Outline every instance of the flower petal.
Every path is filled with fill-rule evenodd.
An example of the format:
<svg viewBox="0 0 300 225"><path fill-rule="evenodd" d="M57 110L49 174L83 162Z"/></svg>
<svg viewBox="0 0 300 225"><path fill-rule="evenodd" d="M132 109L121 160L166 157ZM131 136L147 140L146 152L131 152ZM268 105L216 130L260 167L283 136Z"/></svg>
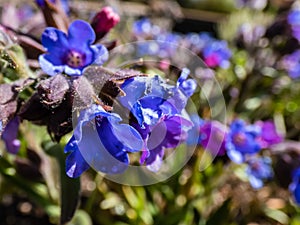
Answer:
<svg viewBox="0 0 300 225"><path fill-rule="evenodd" d="M123 145L126 150L130 152L134 152L142 150L143 146L143 141L141 136L138 131L131 126L126 124L118 124L119 121L117 120L113 117L109 117L109 120L112 126L112 131L115 136Z"/></svg>
<svg viewBox="0 0 300 225"><path fill-rule="evenodd" d="M42 44L46 49L49 54L53 54L53 56L51 59L56 60L52 63L54 63L57 65L61 65L62 63L63 58L67 52L69 48L69 45L67 37L65 33L55 28L49 27L47 28L46 28L42 35L41 42L42 40Z"/></svg>
<svg viewBox="0 0 300 225"><path fill-rule="evenodd" d="M51 76L58 75L56 74L61 73L64 71L64 67L66 66L62 65L56 66L52 64L52 62L47 59L49 59L49 55L48 54L44 54L39 56L39 63L43 71L47 74Z"/></svg>
<svg viewBox="0 0 300 225"><path fill-rule="evenodd" d="M90 24L82 20L75 20L69 27L68 34L69 38L69 43L71 48L75 48L76 49L84 45L90 45L95 41L95 37L96 39L95 33Z"/></svg>
<svg viewBox="0 0 300 225"><path fill-rule="evenodd" d="M82 126L82 137L78 144L79 149L85 160L88 164L96 170L105 173L112 174L121 173L126 170L129 162L128 155L123 149L122 145L116 138L113 134L108 120L104 117L101 122L101 126L96 128L87 123Z"/></svg>
<svg viewBox="0 0 300 225"><path fill-rule="evenodd" d="M94 53L94 57L93 62L94 64L101 65L105 63L108 59L109 55L107 48L104 46L99 44L97 45L92 46L92 49Z"/></svg>
<svg viewBox="0 0 300 225"><path fill-rule="evenodd" d="M5 143L6 148L9 153L16 154L18 153L21 143L20 142L17 138L20 121L18 117L16 117L9 121L4 130L1 137Z"/></svg>
<svg viewBox="0 0 300 225"><path fill-rule="evenodd" d="M84 159L81 154L79 150L78 149L78 145L71 154L67 156L66 161L66 173L69 177L74 178L78 177L85 171L89 168L89 166Z"/></svg>

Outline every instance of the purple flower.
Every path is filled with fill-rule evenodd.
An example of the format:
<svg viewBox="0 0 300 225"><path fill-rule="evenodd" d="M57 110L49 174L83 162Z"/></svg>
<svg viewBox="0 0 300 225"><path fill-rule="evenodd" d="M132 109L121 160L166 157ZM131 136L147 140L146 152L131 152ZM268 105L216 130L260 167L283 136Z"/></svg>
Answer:
<svg viewBox="0 0 300 225"><path fill-rule="evenodd" d="M291 26L293 36L299 41L300 41L300 10L294 9L296 10L293 10L289 13L287 18L288 22Z"/></svg>
<svg viewBox="0 0 300 225"><path fill-rule="evenodd" d="M20 141L18 139L18 132L20 121L18 117L14 117L13 119L9 121L4 130L1 137L5 143L6 148L8 152L13 154L17 154L21 145ZM2 125L2 123L0 124ZM2 126L1 127L2 130Z"/></svg>
<svg viewBox="0 0 300 225"><path fill-rule="evenodd" d="M256 125L260 127L261 127L261 134L259 137L258 141L260 144L262 148L267 148L274 144L277 144L283 141L283 136L278 133L276 129L275 125L272 121L268 121L262 122L264 121L259 121L254 124Z"/></svg>
<svg viewBox="0 0 300 225"><path fill-rule="evenodd" d="M233 121L231 125L230 124L230 129L226 139L225 147L227 151L227 154L231 160L237 163L241 163L245 161L245 155L250 154L254 154L258 152L261 148L259 143L257 140L258 136L262 133L259 127L254 125L246 125L246 123L242 120L238 119L234 121Z"/></svg>
<svg viewBox="0 0 300 225"><path fill-rule="evenodd" d="M109 30L110 30L119 23L120 19L119 15L113 11L114 10L110 7L105 7L101 9L101 11L97 13L93 19L91 24L96 34L98 40L99 39L103 37L103 36L109 32Z"/></svg>
<svg viewBox="0 0 300 225"><path fill-rule="evenodd" d="M64 33L58 29L49 27L43 32L42 37L42 42L43 46L47 49L47 53L40 56L39 61L40 65L44 72L52 76L64 72L69 75L77 76L82 74L82 70L87 66L93 63L101 65L108 59L108 52L106 48L102 45L91 45L95 40L95 34L91 26L87 22L80 20L75 20L70 26L68 32L68 36Z"/></svg>
<svg viewBox="0 0 300 225"><path fill-rule="evenodd" d="M292 182L289 186L289 189L293 196L294 201L299 205L300 205L300 168L297 168L293 173L292 178Z"/></svg>
<svg viewBox="0 0 300 225"><path fill-rule="evenodd" d="M145 143L142 155L140 161L141 164L145 163L148 169L154 172L158 171L161 165L164 154L164 148L175 148L183 141L187 139L187 131L191 128L193 124L188 120L178 115L172 115L170 116L166 115L161 117L159 121L154 125L150 126L146 124L143 129L137 124L132 124L142 135Z"/></svg>
<svg viewBox="0 0 300 225"><path fill-rule="evenodd" d="M119 99L122 105L129 109L134 117L131 121L130 124L138 130L144 141L144 151L141 158L141 163L146 163L149 169L156 172L160 167L164 153L164 148L174 148L187 138L187 131L193 126L192 122L182 116L181 114L185 107L188 98L192 95L196 88L196 83L191 79L187 79L189 71L184 69L175 86L168 84L158 76L150 77L137 77L127 80L122 86L122 90L127 94Z"/></svg>
<svg viewBox="0 0 300 225"><path fill-rule="evenodd" d="M289 55L284 56L281 62L282 66L282 68L286 70L291 78L299 78L300 76L300 50L298 50Z"/></svg>
<svg viewBox="0 0 300 225"><path fill-rule="evenodd" d="M227 42L225 41L219 41L215 40L215 41L206 45L203 50L202 54L205 62L208 66L213 68L219 66L222 68L228 68L230 64L229 59L231 58L232 54L230 50L227 45Z"/></svg>
<svg viewBox="0 0 300 225"><path fill-rule="evenodd" d="M121 119L118 114L106 112L100 105L93 105L89 108L81 111L80 117L78 119L79 122L75 128L73 136L65 148L65 153L71 153L67 156L66 163L66 172L68 176L74 178L79 176L87 169L91 166L96 170L105 173L111 174L122 173L127 169L129 162L128 152L134 152L142 150L143 141L139 133L131 126L127 124L120 124Z"/></svg>
<svg viewBox="0 0 300 225"><path fill-rule="evenodd" d="M267 157L258 158L256 157L248 160L247 163L246 173L248 174L248 178L250 183L253 188L261 188L263 185L263 181L272 178L273 174L273 169L272 171L271 162L272 164L271 158Z"/></svg>
<svg viewBox="0 0 300 225"><path fill-rule="evenodd" d="M200 143L203 147L206 150L210 152L214 155L224 155L226 151L225 148L225 142L226 136L228 131L226 126L217 121L206 121L201 125L200 130Z"/></svg>

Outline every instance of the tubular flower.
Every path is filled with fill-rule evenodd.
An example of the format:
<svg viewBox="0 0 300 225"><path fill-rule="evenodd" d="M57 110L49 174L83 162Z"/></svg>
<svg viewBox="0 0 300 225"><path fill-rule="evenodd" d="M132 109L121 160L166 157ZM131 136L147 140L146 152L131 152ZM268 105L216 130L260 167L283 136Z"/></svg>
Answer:
<svg viewBox="0 0 300 225"><path fill-rule="evenodd" d="M230 130L227 136L225 145L227 152L227 154L231 160L237 163L241 163L245 161L245 155L257 153L261 148L261 147L257 139L260 134L261 134L261 130L258 126L252 125L246 125L246 123L242 120L234 120L230 126Z"/></svg>
<svg viewBox="0 0 300 225"><path fill-rule="evenodd" d="M94 32L91 26L87 22L80 20L75 20L70 26L68 31L68 35L61 31L55 28L49 27L43 32L42 37L42 45L46 48L47 52L39 57L39 61L40 65L44 72L51 76L55 75L59 73L65 73L71 76L77 76L82 74L82 70L87 66L93 63L101 65L108 59L108 52L106 48L102 45L98 44L96 45L92 45L96 37Z"/></svg>
<svg viewBox="0 0 300 225"><path fill-rule="evenodd" d="M78 119L79 122L76 127L72 137L65 148L65 153L69 153L66 160L66 172L68 176L74 178L79 176L87 169L91 166L96 170L105 173L112 174L121 173L125 171L129 163L128 152L134 152L142 150L143 142L139 133L131 126L127 124L120 124L121 119L118 114L106 112L100 105L93 105L89 108L81 111L81 113Z"/></svg>
<svg viewBox="0 0 300 225"><path fill-rule="evenodd" d="M292 182L289 186L289 189L293 196L294 201L299 205L300 205L300 168L297 168L293 173L292 178Z"/></svg>
<svg viewBox="0 0 300 225"><path fill-rule="evenodd" d="M193 93L196 87L196 83L191 79L186 79L188 75L189 71L185 68L175 86L168 84L158 76L150 77L136 77L128 80L123 84L122 89L127 95L119 98L120 102L127 108L128 108L133 116L130 122L130 124L138 130L144 141L143 152L140 161L142 163L146 163L148 169L155 172L159 170L164 154L164 148L174 148L187 139L187 131L192 128L193 124L190 120L183 117L182 112L183 112L188 99Z"/></svg>

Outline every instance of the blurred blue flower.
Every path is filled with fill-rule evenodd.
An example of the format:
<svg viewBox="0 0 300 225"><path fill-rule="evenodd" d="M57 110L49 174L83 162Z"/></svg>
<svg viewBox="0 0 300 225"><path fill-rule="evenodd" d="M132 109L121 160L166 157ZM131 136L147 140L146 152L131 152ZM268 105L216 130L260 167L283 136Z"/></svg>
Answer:
<svg viewBox="0 0 300 225"><path fill-rule="evenodd" d="M231 58L232 54L230 49L229 49L226 41L220 41L216 40L212 42L207 44L204 48L202 53L204 60L208 67L212 67L213 68L218 66L225 69L229 67L230 65L229 59Z"/></svg>
<svg viewBox="0 0 300 225"><path fill-rule="evenodd" d="M68 14L70 10L69 5L69 4L68 0L60 0L60 2L64 11ZM36 4L41 8L43 8L47 5L46 4L45 0L35 0ZM51 3L54 4L58 1L54 0L47 0Z"/></svg>
<svg viewBox="0 0 300 225"><path fill-rule="evenodd" d="M204 48L211 43L215 41L215 40L209 33L203 32L198 34L196 33L189 33L185 36L184 40L185 46L186 47L194 52L198 53L203 51Z"/></svg>
<svg viewBox="0 0 300 225"><path fill-rule="evenodd" d="M6 148L8 152L13 154L17 154L20 148L21 144L20 140L18 140L18 133L20 121L21 120L17 117L12 118L5 127L1 137L5 144ZM0 124L2 125L2 123ZM2 126L1 127L2 130Z"/></svg>
<svg viewBox="0 0 300 225"><path fill-rule="evenodd" d="M134 117L130 124L138 130L142 137L145 143L143 153L140 161L146 164L150 170L155 171L159 169L164 153L164 148L174 148L187 138L187 131L192 128L193 124L190 120L184 118L181 114L185 107L188 99L196 89L196 81L187 78L190 71L184 68L175 86L168 84L159 76L149 77L134 77L124 82L121 89L127 94L124 96L119 98L121 104L130 110Z"/></svg>
<svg viewBox="0 0 300 225"><path fill-rule="evenodd" d="M248 160L247 163L246 173L248 174L248 178L250 183L253 188L261 188L263 185L263 181L266 180L271 179L273 176L273 171L271 165L272 162L270 157L265 157L257 158L259 157L255 157Z"/></svg>
<svg viewBox="0 0 300 225"><path fill-rule="evenodd" d="M149 18L143 18L139 20L138 20L133 23L133 27L132 29L133 33L137 36L143 36L143 37L151 35L152 28L152 24Z"/></svg>
<svg viewBox="0 0 300 225"><path fill-rule="evenodd" d="M176 52L177 49L180 44L181 39L182 39L180 35L178 34L167 32L157 35L154 39L158 41L159 48L159 52L158 50L159 57L164 58L173 56Z"/></svg>
<svg viewBox="0 0 300 225"><path fill-rule="evenodd" d="M42 37L42 45L46 48L47 52L39 57L39 61L40 65L44 72L51 76L64 72L69 75L73 75L76 76L81 75L83 69L87 66L93 63L101 65L108 59L108 51L104 46L99 44L95 45L91 45L95 40L95 34L91 26L87 22L79 20L75 20L70 26L68 32L68 36L64 33L58 29L49 27L43 32Z"/></svg>
<svg viewBox="0 0 300 225"><path fill-rule="evenodd" d="M289 55L284 56L281 62L282 66L282 68L286 70L291 78L299 78L300 76L300 50L298 50Z"/></svg>
<svg viewBox="0 0 300 225"><path fill-rule="evenodd" d="M296 9L295 9L291 11L290 11L287 18L288 22L291 26L293 36L299 41L300 41L300 10Z"/></svg>
<svg viewBox="0 0 300 225"><path fill-rule="evenodd" d="M42 7L42 8L46 6L46 4L45 0L35 0L36 4L40 7ZM51 3L55 3L57 1L55 0L47 0Z"/></svg>
<svg viewBox="0 0 300 225"><path fill-rule="evenodd" d="M227 136L225 145L227 152L227 154L231 160L237 163L241 163L245 161L245 155L248 154L253 154L258 152L261 148L261 147L257 139L261 133L261 129L257 126L253 125L246 125L246 124L243 120L239 119L237 119L232 122L230 126L229 132Z"/></svg>
<svg viewBox="0 0 300 225"><path fill-rule="evenodd" d="M66 163L66 172L68 176L74 178L79 176L87 169L91 166L96 170L105 173L111 174L122 173L127 169L129 162L128 152L134 152L142 150L143 141L139 133L131 126L127 124L120 124L121 119L118 114L106 112L100 105L92 105L89 109L82 110L78 119L79 122L75 129L72 137L65 148L65 153L71 153L67 156Z"/></svg>
<svg viewBox="0 0 300 225"><path fill-rule="evenodd" d="M292 182L289 186L289 189L293 196L294 201L299 205L300 205L300 168L298 168L293 172L292 177Z"/></svg>

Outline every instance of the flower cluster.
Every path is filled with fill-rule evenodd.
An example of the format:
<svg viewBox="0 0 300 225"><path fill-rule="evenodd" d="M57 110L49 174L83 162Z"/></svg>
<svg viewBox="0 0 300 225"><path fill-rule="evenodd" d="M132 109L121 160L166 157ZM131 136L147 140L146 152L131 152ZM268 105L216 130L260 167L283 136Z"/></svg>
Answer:
<svg viewBox="0 0 300 225"><path fill-rule="evenodd" d="M196 86L195 81L187 78L189 72L184 68L182 73L178 80L176 85L169 85L165 80L158 76L150 77L135 77L128 79L121 85L121 89L127 95L118 97L118 99L123 107L121 112L107 112L99 105L94 105L82 111L79 118L79 122L74 131L74 134L65 149L65 153L70 153L67 158L66 165L67 174L71 177L77 177L83 172L91 166L98 171L110 174L121 173L125 171L129 164L128 152L134 152L141 151L140 164L146 164L148 169L155 172L160 168L164 154L166 148L175 148L187 138L187 132L194 124L182 115L188 99L194 93ZM122 121L120 114L128 109L129 124L119 123Z"/></svg>
<svg viewBox="0 0 300 225"><path fill-rule="evenodd" d="M135 22L133 25L133 32L136 40L155 40L156 42L147 43L143 43L139 44L139 50L142 55L156 55L162 58L171 58L176 51L177 46L181 46L185 47L201 57L207 65L208 67L213 68L219 67L224 68L228 68L230 64L229 61L232 55L231 51L228 46L227 42L223 40L221 41L214 38L206 33L189 33L185 35L181 34L175 33L170 32L161 28L156 25L152 24L148 18L144 18Z"/></svg>
<svg viewBox="0 0 300 225"><path fill-rule="evenodd" d="M250 184L255 188L260 188L263 184L263 180L266 180L272 177L271 159L266 157L260 157L258 153L263 149L266 149L275 144L282 142L283 138L276 130L274 123L270 121L264 121L266 122L259 121L252 125L246 124L246 122L240 119L236 119L227 127L219 122L207 120L202 122L199 127L200 138L199 139L199 144L214 156L221 156L225 154L234 162L239 164L246 163L247 167L246 171Z"/></svg>

